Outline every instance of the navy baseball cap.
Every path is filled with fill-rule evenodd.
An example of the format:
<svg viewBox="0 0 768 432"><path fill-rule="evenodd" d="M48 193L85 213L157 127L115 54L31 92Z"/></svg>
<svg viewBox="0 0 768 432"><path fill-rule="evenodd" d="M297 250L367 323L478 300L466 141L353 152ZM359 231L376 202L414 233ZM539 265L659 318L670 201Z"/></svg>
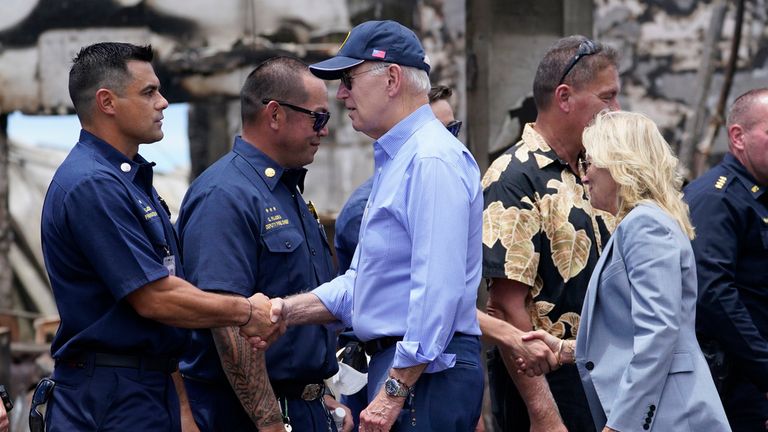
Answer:
<svg viewBox="0 0 768 432"><path fill-rule="evenodd" d="M329 59L309 66L311 72L319 78L326 80L340 79L343 71L358 65L367 60L393 63L423 70L429 73L430 69L429 61L419 40L413 31L394 21L388 20L384 21L369 21L359 24L350 31L336 55Z"/></svg>

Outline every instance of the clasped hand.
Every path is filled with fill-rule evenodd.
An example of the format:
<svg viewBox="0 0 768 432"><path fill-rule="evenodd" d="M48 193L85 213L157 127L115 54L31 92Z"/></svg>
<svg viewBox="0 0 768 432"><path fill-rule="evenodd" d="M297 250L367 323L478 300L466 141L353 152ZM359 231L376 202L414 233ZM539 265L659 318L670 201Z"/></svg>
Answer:
<svg viewBox="0 0 768 432"><path fill-rule="evenodd" d="M560 345L562 340L542 330L538 330L524 333L521 338L520 347L515 351L516 357L515 361L518 374L524 374L529 377L539 376L555 370L560 367L559 358Z"/></svg>
<svg viewBox="0 0 768 432"><path fill-rule="evenodd" d="M262 294L258 293L250 298L253 308L253 314L250 321L245 325L240 328L240 334L246 338L254 351L261 351L265 350L286 331L287 326L287 322L284 316L284 300L278 297L270 299Z"/></svg>
<svg viewBox="0 0 768 432"><path fill-rule="evenodd" d="M259 349L263 350L285 333L286 329L286 324L279 312L276 316L273 312L275 302L280 302L280 308L282 305L282 299L277 298L271 300L261 293L257 293L249 298L252 309L251 316L247 323L240 327L240 334L250 342L254 349Z"/></svg>

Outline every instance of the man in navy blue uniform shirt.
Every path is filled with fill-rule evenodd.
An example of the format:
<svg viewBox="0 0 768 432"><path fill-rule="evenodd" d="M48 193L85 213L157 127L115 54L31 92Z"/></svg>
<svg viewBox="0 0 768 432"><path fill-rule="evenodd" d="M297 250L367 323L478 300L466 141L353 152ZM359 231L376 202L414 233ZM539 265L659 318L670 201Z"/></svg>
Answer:
<svg viewBox="0 0 768 432"><path fill-rule="evenodd" d="M768 309L768 175L768 87L749 91L736 99L731 107L727 121L729 152L721 163L691 183L684 191L696 232L693 246L696 257L699 287L697 314L697 329L702 347L709 358L731 427L735 432L762 431L768 427Z"/></svg>
<svg viewBox="0 0 768 432"><path fill-rule="evenodd" d="M308 291L331 279L335 274L325 233L312 206L306 204L301 194L307 164L312 162L322 139L329 133L326 124L330 116L325 82L311 75L305 63L289 57L275 57L257 66L246 79L241 92L242 135L235 138L233 150L206 170L191 186L184 200L177 225L189 280L207 290L249 296L257 292L273 297ZM337 373L334 333L319 324L292 328L265 352L255 353L247 348L236 327L194 331L192 345L181 366L194 415L203 430L226 431L284 430L282 419L296 431L335 431L323 401L323 380ZM345 431L351 429L351 416L347 416ZM338 405L328 396L328 408ZM268 376L262 371L266 356Z"/></svg>
<svg viewBox="0 0 768 432"><path fill-rule="evenodd" d="M184 280L177 246L167 207L152 186L152 165L138 154L138 145L162 139L162 112L169 104L159 91L159 81L150 63L153 57L151 48L122 43L99 43L83 48L75 59L69 77L70 94L82 126L79 142L55 173L44 202L42 218L42 237L44 258L62 322L50 349L56 362L53 374L56 386L46 414L49 431L129 430L170 431L180 430L180 406L176 391L184 386L170 374L177 370L178 358L188 342L188 332L179 328L243 325L242 332L255 333L257 322L268 322L269 301L263 296L226 296L202 292ZM258 317L266 313L266 321Z"/></svg>

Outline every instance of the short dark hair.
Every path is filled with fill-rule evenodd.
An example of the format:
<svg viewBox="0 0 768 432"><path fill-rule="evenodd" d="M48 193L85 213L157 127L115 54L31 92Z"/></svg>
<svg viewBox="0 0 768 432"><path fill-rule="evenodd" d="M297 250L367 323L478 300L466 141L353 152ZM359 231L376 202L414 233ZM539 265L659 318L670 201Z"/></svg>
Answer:
<svg viewBox="0 0 768 432"><path fill-rule="evenodd" d="M73 60L73 64L69 74L69 93L76 112L81 121L89 119L91 114L91 108L94 101L96 91L101 88L108 88L118 93L122 92L131 77L127 67L127 62L133 60L150 63L153 59L153 53L151 45L139 46L128 43L112 42L101 42L81 48Z"/></svg>
<svg viewBox="0 0 768 432"><path fill-rule="evenodd" d="M613 48L594 41L595 49L595 54L584 56L580 58L567 75L563 79L563 74L568 64L573 58L582 42L589 40L585 36L575 35L560 39L548 49L538 66L533 85L533 95L536 106L539 112L549 107L555 89L561 84L560 80L577 88L595 79L598 73L607 67L612 66L618 68L618 52Z"/></svg>
<svg viewBox="0 0 768 432"><path fill-rule="evenodd" d="M452 96L453 92L451 88L447 86L443 85L434 85L430 90L428 95L429 103L431 104L436 102L440 100L448 100Z"/></svg>
<svg viewBox="0 0 768 432"><path fill-rule="evenodd" d="M278 56L266 60L261 63L248 75L240 93L241 107L241 117L244 125L253 121L255 117L264 107L262 100L266 98L284 101L290 103L301 104L309 98L309 94L303 83L303 76L310 73L308 65L295 57L283 56Z"/></svg>
<svg viewBox="0 0 768 432"><path fill-rule="evenodd" d="M751 115L753 105L759 98L768 94L768 88L764 87L750 90L736 98L729 109L727 117L726 127L729 127L735 124L741 125L745 130L751 129L758 120L755 115Z"/></svg>

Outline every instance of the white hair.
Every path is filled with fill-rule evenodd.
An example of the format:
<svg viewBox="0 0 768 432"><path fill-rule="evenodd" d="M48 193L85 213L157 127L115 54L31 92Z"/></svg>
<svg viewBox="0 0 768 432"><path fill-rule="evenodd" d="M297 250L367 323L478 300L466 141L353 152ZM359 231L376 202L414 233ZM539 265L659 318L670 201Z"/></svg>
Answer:
<svg viewBox="0 0 768 432"><path fill-rule="evenodd" d="M399 65L403 72L404 82L406 83L406 87L414 93L427 96L431 88L431 83L427 72L414 67ZM388 67L395 63L379 62L379 65L371 70L371 75L381 76Z"/></svg>

